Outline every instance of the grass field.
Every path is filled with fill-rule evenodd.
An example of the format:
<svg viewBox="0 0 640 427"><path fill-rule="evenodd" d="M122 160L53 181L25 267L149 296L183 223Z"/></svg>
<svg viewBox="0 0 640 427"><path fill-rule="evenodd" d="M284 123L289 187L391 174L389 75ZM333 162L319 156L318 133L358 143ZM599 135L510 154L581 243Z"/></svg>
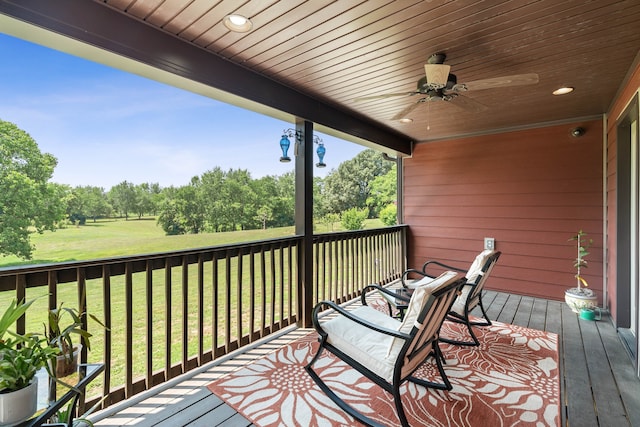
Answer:
<svg viewBox="0 0 640 427"><path fill-rule="evenodd" d="M144 218L142 219L110 219L88 222L83 226L72 226L52 232L47 231L42 234L32 234L31 239L36 248L32 260L25 261L13 256L0 257L0 267L48 263L66 262L169 251L267 239L294 235L294 227L271 228L264 230L252 230L217 233L207 233L172 236L167 236L157 224L155 218ZM377 218L366 221L365 228L375 228L383 226ZM321 226L315 231L320 233L330 231L325 226ZM342 230L340 224L334 224L334 231Z"/></svg>
<svg viewBox="0 0 640 427"><path fill-rule="evenodd" d="M21 260L14 256L0 257L0 267L47 263L65 262L177 250L272 238L293 235L294 227L275 228L264 230L254 230L220 233L208 233L172 236L167 236L157 224L155 218L144 218L142 219L113 219L90 222L83 226L72 226L52 232L47 231L42 234L32 234L31 239L36 248L33 259L28 261Z"/></svg>

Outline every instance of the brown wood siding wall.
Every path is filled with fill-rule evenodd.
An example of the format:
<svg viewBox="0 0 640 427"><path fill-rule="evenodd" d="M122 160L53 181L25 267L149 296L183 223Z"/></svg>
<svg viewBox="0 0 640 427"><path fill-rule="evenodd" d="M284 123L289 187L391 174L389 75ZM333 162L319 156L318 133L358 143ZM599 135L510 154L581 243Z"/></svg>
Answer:
<svg viewBox="0 0 640 427"><path fill-rule="evenodd" d="M404 160L404 222L410 226L408 251L410 266L418 266L428 259L439 259L457 265L468 266L482 249L484 237L493 237L502 255L487 284L487 288L521 294L563 300L565 289L575 285L573 262L576 246L566 240L582 228L594 240L585 277L602 298L603 167L602 120L589 121L506 133L418 144L411 159ZM570 136L570 130L580 125L587 130L584 136L577 138Z"/></svg>
<svg viewBox="0 0 640 427"><path fill-rule="evenodd" d="M628 81L621 90L620 94L612 106L607 116L607 211L606 215L607 227L607 245L608 251L606 261L607 287L607 292L608 308L610 309L612 319L617 319L617 308L616 304L617 290L617 274L616 267L617 251L616 249L617 237L616 233L617 227L616 217L617 213L617 190L616 186L617 170L617 140L616 129L617 121L631 99L640 88L640 64L637 65L631 74Z"/></svg>

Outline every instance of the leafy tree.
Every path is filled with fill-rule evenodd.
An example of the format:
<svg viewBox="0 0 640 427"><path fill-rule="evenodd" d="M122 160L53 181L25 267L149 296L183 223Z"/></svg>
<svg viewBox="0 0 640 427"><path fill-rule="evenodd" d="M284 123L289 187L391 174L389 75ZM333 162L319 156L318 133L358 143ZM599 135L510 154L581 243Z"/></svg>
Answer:
<svg viewBox="0 0 640 427"><path fill-rule="evenodd" d="M392 167L386 174L375 177L370 184L370 192L366 203L370 210L371 215L375 217L381 215L381 210L391 204L397 202L397 165L394 163Z"/></svg>
<svg viewBox="0 0 640 427"><path fill-rule="evenodd" d="M261 222L263 230L267 228L267 222L273 218L273 214L271 208L268 206L263 206L257 209L256 219Z"/></svg>
<svg viewBox="0 0 640 427"><path fill-rule="evenodd" d="M176 189L172 188L166 191L166 196L160 208L160 214L157 221L168 235L186 234L187 233L196 234L204 230L205 218L204 208L198 197L199 178L194 177L189 185L183 186Z"/></svg>
<svg viewBox="0 0 640 427"><path fill-rule="evenodd" d="M41 233L45 230L55 230L58 222L64 218L64 207L61 202L65 191L63 186L53 184L48 182L51 178L57 162L56 158L50 154L41 152L31 136L11 122L0 120L0 255L15 255L24 259L30 259L34 248L30 241L30 234L34 232Z"/></svg>
<svg viewBox="0 0 640 427"><path fill-rule="evenodd" d="M325 188L324 195L326 206L330 212L342 212L352 208L363 209L367 207L366 202L369 197L371 189L370 185L374 178L385 174L392 168L393 164L383 159L381 154L371 149L367 149L358 154L354 159L346 161L340 164L337 169L331 172L325 179Z"/></svg>
<svg viewBox="0 0 640 427"><path fill-rule="evenodd" d="M224 195L226 200L227 210L227 216L226 231L233 231L239 229L243 229L250 228L251 223L254 222L257 212L257 197L251 185L252 180L250 174L247 170L236 170L230 169L226 176L226 180L224 188Z"/></svg>
<svg viewBox="0 0 640 427"><path fill-rule="evenodd" d="M224 196L224 188L226 175L219 166L211 170L206 172L198 179L199 183L199 188L198 193L203 206L204 214L208 229L215 232L221 231L226 217L226 204Z"/></svg>
<svg viewBox="0 0 640 427"><path fill-rule="evenodd" d="M320 218L320 223L326 226L328 231L334 231L334 224L340 222L341 218L339 214L335 213L328 213Z"/></svg>
<svg viewBox="0 0 640 427"><path fill-rule="evenodd" d="M341 221L344 228L348 230L359 230L364 228L364 223L367 218L368 214L367 209L362 209L352 208L343 212L341 216Z"/></svg>
<svg viewBox="0 0 640 427"><path fill-rule="evenodd" d="M125 180L110 189L109 193L109 197L114 208L128 220L128 213L136 211L137 201L136 193L134 184L130 183Z"/></svg>
<svg viewBox="0 0 640 427"><path fill-rule="evenodd" d="M144 183L139 185L134 186L135 196L135 210L137 214L139 219L146 213L150 213L154 211L154 189L150 183Z"/></svg>
<svg viewBox="0 0 640 427"><path fill-rule="evenodd" d="M280 227L290 226L295 224L295 176L294 172L288 172L278 177L275 177L275 192L270 203L273 207L273 226Z"/></svg>
<svg viewBox="0 0 640 427"><path fill-rule="evenodd" d="M108 201L105 191L102 187L90 186L78 186L71 190L69 196L66 200L67 212L68 217L72 222L79 221L80 224L83 224L86 218L92 218L94 222L100 217L110 216L112 208Z"/></svg>
<svg viewBox="0 0 640 427"><path fill-rule="evenodd" d="M380 212L380 219L385 225L389 226L396 225L397 221L397 204L392 203L384 207Z"/></svg>

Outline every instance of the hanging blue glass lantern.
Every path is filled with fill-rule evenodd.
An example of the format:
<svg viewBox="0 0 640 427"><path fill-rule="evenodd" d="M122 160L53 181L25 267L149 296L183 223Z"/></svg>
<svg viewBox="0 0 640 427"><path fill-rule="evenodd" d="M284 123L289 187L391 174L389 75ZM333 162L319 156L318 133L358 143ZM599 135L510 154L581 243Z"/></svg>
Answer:
<svg viewBox="0 0 640 427"><path fill-rule="evenodd" d="M287 153L290 146L290 141L287 136L286 134L281 136L282 137L280 141L280 146L282 150L282 157L280 157L280 162L287 163L285 162L290 162L291 160Z"/></svg>
<svg viewBox="0 0 640 427"><path fill-rule="evenodd" d="M316 165L316 167L321 168L326 167L326 165L323 160L326 152L326 150L323 143L318 143L318 147L316 151L317 155L318 155L319 161Z"/></svg>

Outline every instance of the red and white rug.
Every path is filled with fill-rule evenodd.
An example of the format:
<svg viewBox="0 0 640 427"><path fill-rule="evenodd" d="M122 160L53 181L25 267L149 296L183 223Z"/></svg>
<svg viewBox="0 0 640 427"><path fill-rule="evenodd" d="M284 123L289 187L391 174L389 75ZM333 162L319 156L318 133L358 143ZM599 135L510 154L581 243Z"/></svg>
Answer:
<svg viewBox="0 0 640 427"><path fill-rule="evenodd" d="M482 345L478 347L468 347L440 344L446 359L445 370L453 386L451 391L432 390L407 382L401 387L403 404L411 426L560 426L560 409L557 335L551 333L495 322L491 327L474 328ZM209 385L209 389L257 426L351 426L359 424L333 403L317 386L303 368L318 348L317 333L313 332L236 371L232 372ZM391 395L326 351L313 367L323 380L347 402L372 419L389 426L399 425ZM435 363L431 358L416 372L416 376L439 380ZM464 335L465 327L446 321L440 335L450 337Z"/></svg>

